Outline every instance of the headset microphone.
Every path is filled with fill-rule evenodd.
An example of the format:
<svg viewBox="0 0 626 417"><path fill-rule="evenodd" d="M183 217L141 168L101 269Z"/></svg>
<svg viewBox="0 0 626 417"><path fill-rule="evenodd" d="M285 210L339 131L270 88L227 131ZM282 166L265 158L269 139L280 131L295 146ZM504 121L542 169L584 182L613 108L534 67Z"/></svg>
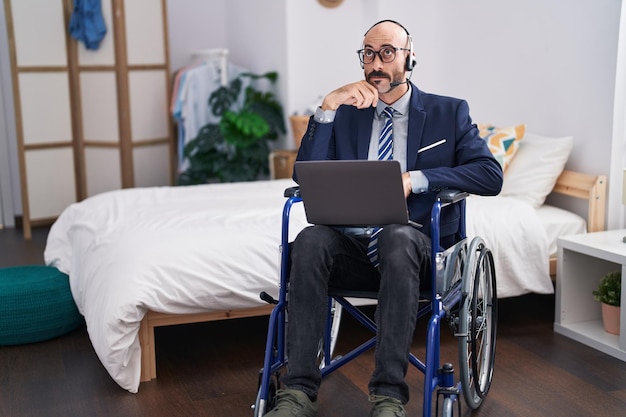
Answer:
<svg viewBox="0 0 626 417"><path fill-rule="evenodd" d="M391 82L390 85L391 88L394 88L402 84L408 84L409 82L407 78L406 80L401 82L397 81Z"/></svg>

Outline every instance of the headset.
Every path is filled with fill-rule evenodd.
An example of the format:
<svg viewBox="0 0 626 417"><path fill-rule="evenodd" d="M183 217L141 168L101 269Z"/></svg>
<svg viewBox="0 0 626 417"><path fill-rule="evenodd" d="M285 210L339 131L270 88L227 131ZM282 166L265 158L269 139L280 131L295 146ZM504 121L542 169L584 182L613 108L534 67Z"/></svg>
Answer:
<svg viewBox="0 0 626 417"><path fill-rule="evenodd" d="M371 29L380 24L386 22L394 23L403 29L407 36L409 41L409 53L407 57L405 63L405 71L412 71L415 67L417 63L413 53L413 43L411 35L405 27L397 21L389 19L385 19L378 22L374 24L365 32L364 37L368 34ZM363 68L365 64L361 63L361 67Z"/></svg>

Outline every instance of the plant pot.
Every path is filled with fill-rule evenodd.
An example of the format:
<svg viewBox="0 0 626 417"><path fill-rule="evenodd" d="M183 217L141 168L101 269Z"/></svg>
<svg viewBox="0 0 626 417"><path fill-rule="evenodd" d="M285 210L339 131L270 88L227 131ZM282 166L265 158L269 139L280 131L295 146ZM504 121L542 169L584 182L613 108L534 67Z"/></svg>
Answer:
<svg viewBox="0 0 626 417"><path fill-rule="evenodd" d="M620 307L609 305L601 302L603 324L605 331L609 333L619 335L620 333L620 315L621 311Z"/></svg>

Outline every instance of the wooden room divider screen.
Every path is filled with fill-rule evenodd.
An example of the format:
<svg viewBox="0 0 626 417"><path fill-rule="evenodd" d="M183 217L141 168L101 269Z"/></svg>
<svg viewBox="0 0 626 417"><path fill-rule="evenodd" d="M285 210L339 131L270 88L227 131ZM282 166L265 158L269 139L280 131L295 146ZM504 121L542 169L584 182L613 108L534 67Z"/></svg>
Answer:
<svg viewBox="0 0 626 417"><path fill-rule="evenodd" d="M24 238L30 239L32 226L51 223L69 204L108 190L140 186L172 185L175 173L175 146L168 104L170 93L166 7L166 0L102 0L102 14L108 30L98 49L89 51L83 44L70 36L68 29L73 7L73 0L4 0L11 60L12 80L21 183Z"/></svg>

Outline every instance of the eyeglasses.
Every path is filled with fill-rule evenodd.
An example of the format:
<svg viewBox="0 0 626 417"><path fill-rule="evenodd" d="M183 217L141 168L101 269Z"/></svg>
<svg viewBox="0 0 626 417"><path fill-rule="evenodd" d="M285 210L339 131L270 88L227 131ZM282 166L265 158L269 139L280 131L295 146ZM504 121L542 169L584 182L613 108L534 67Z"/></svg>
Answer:
<svg viewBox="0 0 626 417"><path fill-rule="evenodd" d="M387 46L382 48L378 51L368 48L363 49L356 51L362 64L371 64L374 60L377 54L383 63L389 63L394 61L396 57L396 52L401 50L406 51L410 51L410 49Z"/></svg>

